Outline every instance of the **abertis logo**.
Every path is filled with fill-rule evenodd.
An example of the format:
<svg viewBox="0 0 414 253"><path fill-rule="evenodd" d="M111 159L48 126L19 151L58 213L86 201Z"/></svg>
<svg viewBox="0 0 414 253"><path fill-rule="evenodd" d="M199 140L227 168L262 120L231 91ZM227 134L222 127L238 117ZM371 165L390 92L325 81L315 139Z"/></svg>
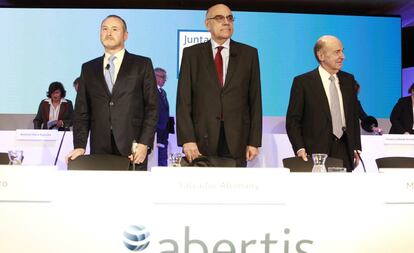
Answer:
<svg viewBox="0 0 414 253"><path fill-rule="evenodd" d="M144 226L140 225L131 225L126 228L123 234L123 241L125 245L129 250L134 251L143 251L148 246L150 242L148 238L150 234Z"/></svg>

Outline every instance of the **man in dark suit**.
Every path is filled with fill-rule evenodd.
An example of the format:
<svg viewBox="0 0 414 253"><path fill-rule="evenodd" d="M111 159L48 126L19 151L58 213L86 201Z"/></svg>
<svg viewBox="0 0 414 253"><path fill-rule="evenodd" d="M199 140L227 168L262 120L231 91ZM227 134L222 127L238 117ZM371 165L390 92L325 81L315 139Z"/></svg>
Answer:
<svg viewBox="0 0 414 253"><path fill-rule="evenodd" d="M206 15L205 24L211 35L211 41L184 48L180 72L177 95L177 135L178 145L183 147L183 152L190 161L201 155L214 157L216 156L234 160L236 166L246 166L246 162L255 158L259 153L258 149L261 145L262 129L262 109L260 76L258 54L256 49L247 45L236 42L230 39L233 33L233 24L234 18L231 11L226 5L218 4L209 8Z"/></svg>
<svg viewBox="0 0 414 253"><path fill-rule="evenodd" d="M169 127L168 128L169 120L169 105L166 92L163 88L167 79L167 72L163 69L158 67L154 69L157 85L159 98L158 115L159 115L158 120L156 131L157 135L158 159L158 166L167 166L168 147Z"/></svg>
<svg viewBox="0 0 414 253"><path fill-rule="evenodd" d="M152 63L150 59L145 57L131 54L125 50L124 44L128 37L127 27L125 22L120 16L110 15L101 22L100 38L105 50L105 55L83 64L81 72L80 85L76 99L73 133L74 137L74 150L68 154L67 159L73 159L84 154L88 136L90 131L90 146L92 154L111 154L127 156L136 164L140 164L138 169L145 170L147 162L147 151L153 144L155 129L158 117L158 97ZM134 139L138 143L135 152L131 155L131 145Z"/></svg>
<svg viewBox="0 0 414 253"><path fill-rule="evenodd" d="M389 134L414 134L413 114L414 88L414 83L409 87L408 92L412 95L400 98L397 103L394 107L390 116L390 120L392 125Z"/></svg>
<svg viewBox="0 0 414 253"><path fill-rule="evenodd" d="M340 70L342 68L344 57L343 46L339 39L333 36L326 35L319 38L314 47L314 53L316 58L320 65L317 69L301 75L294 78L292 86L286 120L286 128L289 139L296 154L306 160L308 154L319 153L325 153L329 156L342 159L348 172L352 171L359 161L358 154L361 149L360 130L358 116L358 106L356 94L354 87L355 81L353 75Z"/></svg>

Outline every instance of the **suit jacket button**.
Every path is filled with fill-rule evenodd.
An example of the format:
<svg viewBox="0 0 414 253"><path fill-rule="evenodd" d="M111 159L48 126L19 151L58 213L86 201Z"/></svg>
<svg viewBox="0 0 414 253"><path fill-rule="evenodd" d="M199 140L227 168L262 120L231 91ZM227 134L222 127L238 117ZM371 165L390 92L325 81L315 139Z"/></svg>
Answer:
<svg viewBox="0 0 414 253"><path fill-rule="evenodd" d="M115 105L113 104L115 103L111 101L109 104L111 106Z"/></svg>

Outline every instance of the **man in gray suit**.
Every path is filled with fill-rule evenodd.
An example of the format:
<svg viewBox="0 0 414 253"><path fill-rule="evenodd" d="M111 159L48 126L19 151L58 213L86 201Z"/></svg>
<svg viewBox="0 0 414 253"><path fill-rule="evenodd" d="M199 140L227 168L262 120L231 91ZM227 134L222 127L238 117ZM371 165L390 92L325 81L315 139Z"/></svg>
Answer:
<svg viewBox="0 0 414 253"><path fill-rule="evenodd" d="M150 59L145 57L131 54L125 50L124 44L128 37L126 22L120 17L115 15L110 15L101 22L100 38L106 53L102 56L83 64L80 79L80 85L76 99L73 133L74 139L74 150L68 154L67 158L72 160L84 154L88 136L90 131L90 146L92 154L112 154L130 157L131 161L139 165L138 169L145 170L147 163L147 151L152 147L158 116L158 97L152 63ZM131 145L134 139L138 144L136 150L132 156L131 152Z"/></svg>
<svg viewBox="0 0 414 253"><path fill-rule="evenodd" d="M358 153L361 149L360 129L359 125L358 112L359 111L355 89L354 89L356 82L353 75L347 72L341 71L345 57L343 50L343 45L339 39L330 35L325 35L318 39L314 47L314 54L319 64L319 67L307 73L295 77L292 85L289 104L286 119L286 130L294 151L300 157L307 161L307 154L320 153L324 153L332 157L342 159L348 172L352 171L359 161Z"/></svg>
<svg viewBox="0 0 414 253"><path fill-rule="evenodd" d="M226 5L218 4L209 8L206 14L205 24L211 35L211 40L184 49L180 71L177 95L177 135L178 145L182 146L186 156L190 161L201 155L223 157L234 160L236 166L246 166L246 161L252 160L258 155L261 144L262 130L262 109L260 75L258 53L256 49L247 45L236 42L232 40L234 18L231 11Z"/></svg>

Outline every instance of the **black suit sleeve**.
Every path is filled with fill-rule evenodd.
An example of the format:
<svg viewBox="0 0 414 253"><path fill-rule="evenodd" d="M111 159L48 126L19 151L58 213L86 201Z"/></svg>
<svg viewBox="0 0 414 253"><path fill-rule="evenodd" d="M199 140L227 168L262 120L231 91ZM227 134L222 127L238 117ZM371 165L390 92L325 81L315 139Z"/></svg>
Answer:
<svg viewBox="0 0 414 253"><path fill-rule="evenodd" d="M72 101L68 100L67 101L67 110L63 116L64 127L67 128L68 128L73 125L73 117L74 113Z"/></svg>
<svg viewBox="0 0 414 253"><path fill-rule="evenodd" d="M185 48L183 51L183 53L178 83L176 104L177 122L177 144L181 146L186 143L191 142L196 142L194 126L193 127L192 108L192 98L191 67L189 49Z"/></svg>
<svg viewBox="0 0 414 253"><path fill-rule="evenodd" d="M34 129L41 129L42 123L43 123L42 114L42 106L43 100L42 100L39 105L37 113L33 121L34 125Z"/></svg>
<svg viewBox="0 0 414 253"><path fill-rule="evenodd" d="M354 146L355 147L350 147L351 149L356 150L362 150L361 139L361 132L360 128L359 115L361 109L363 111L362 107L357 97L357 94L354 88L352 88L356 86L356 82L353 75L351 75L351 78L352 82L350 86L351 87L350 89L352 93L352 97L354 105L352 112L345 112L345 115L349 115L349 117L353 117L350 119L351 125L352 123L353 130L350 137L348 138L353 138ZM347 132L349 132L348 129ZM353 155L350 156L353 157Z"/></svg>
<svg viewBox="0 0 414 253"><path fill-rule="evenodd" d="M144 111L144 116L143 125L140 138L139 138L138 142L147 146L152 147L153 145L154 135L158 119L158 90L157 92L155 77L151 60L146 61L143 85Z"/></svg>
<svg viewBox="0 0 414 253"><path fill-rule="evenodd" d="M293 149L295 153L301 148L305 148L305 145L302 134L303 130L302 131L302 126L304 107L304 96L303 83L297 78L295 78L292 85L289 104L286 119L286 130Z"/></svg>
<svg viewBox="0 0 414 253"><path fill-rule="evenodd" d="M359 100L357 101L358 105L358 115L360 120L363 121L367 116L368 118L368 116L364 110L362 106L362 105Z"/></svg>
<svg viewBox="0 0 414 253"><path fill-rule="evenodd" d="M81 71L79 88L77 93L75 105L74 121L73 134L74 148L81 148L85 149L86 148L90 127L90 104L87 97L85 81L85 64L84 64Z"/></svg>
<svg viewBox="0 0 414 253"><path fill-rule="evenodd" d="M261 147L262 135L262 105L261 90L260 71L258 54L257 49L255 49L253 59L250 78L249 101L250 115L251 123L248 142L248 145L256 147Z"/></svg>

